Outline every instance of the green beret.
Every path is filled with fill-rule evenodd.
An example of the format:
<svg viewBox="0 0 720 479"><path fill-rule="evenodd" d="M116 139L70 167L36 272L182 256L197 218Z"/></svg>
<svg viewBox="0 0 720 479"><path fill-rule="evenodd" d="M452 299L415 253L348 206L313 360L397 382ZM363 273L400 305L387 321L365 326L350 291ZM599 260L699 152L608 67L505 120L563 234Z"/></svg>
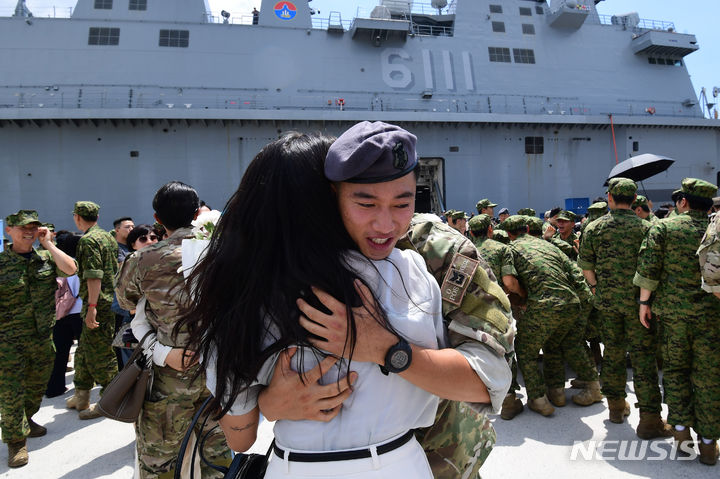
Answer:
<svg viewBox="0 0 720 479"><path fill-rule="evenodd" d="M497 204L493 203L488 199L482 199L476 203L476 207L479 213L484 208L493 207L493 208L497 206Z"/></svg>
<svg viewBox="0 0 720 479"><path fill-rule="evenodd" d="M475 216L469 220L469 226L471 230L475 232L487 230L492 223L492 219L489 215L485 214L481 214L476 216Z"/></svg>
<svg viewBox="0 0 720 479"><path fill-rule="evenodd" d="M608 188L608 192L614 196L633 197L637 191L637 187L636 183L632 180L627 178L618 177L609 180Z"/></svg>
<svg viewBox="0 0 720 479"><path fill-rule="evenodd" d="M531 208L523 208L519 210L518 210L517 214L520 215L533 216L537 216L535 210Z"/></svg>
<svg viewBox="0 0 720 479"><path fill-rule="evenodd" d="M576 220L576 216L573 212L565 210L563 210L557 214L556 217L557 220L574 221Z"/></svg>
<svg viewBox="0 0 720 479"><path fill-rule="evenodd" d="M469 218L464 211L453 211L453 212L450 216L453 220L464 219L462 218L467 219Z"/></svg>
<svg viewBox="0 0 720 479"><path fill-rule="evenodd" d="M37 211L33 210L21 210L16 213L9 215L5 220L6 226L22 226L33 223L37 223L40 224Z"/></svg>
<svg viewBox="0 0 720 479"><path fill-rule="evenodd" d="M527 226L527 216L521 215L512 215L503 221L504 230L512 232L522 229Z"/></svg>
<svg viewBox="0 0 720 479"><path fill-rule="evenodd" d="M606 202L596 202L589 206L587 209L588 212L607 212L608 208L608 206ZM638 196L639 200L640 196Z"/></svg>
<svg viewBox="0 0 720 479"><path fill-rule="evenodd" d="M632 203L631 208L635 209L635 208L644 206L648 206L648 201L646 197L642 195L637 195L637 196L636 200Z"/></svg>
<svg viewBox="0 0 720 479"><path fill-rule="evenodd" d="M535 216L527 216L527 224L529 229L529 233L536 234L542 234L542 228L544 223L543 220Z"/></svg>
<svg viewBox="0 0 720 479"><path fill-rule="evenodd" d="M79 201L74 204L73 214L77 214L84 217L90 217L97 216L99 212L100 206L93 202L89 201Z"/></svg>
<svg viewBox="0 0 720 479"><path fill-rule="evenodd" d="M685 178L682 182L682 193L688 195L701 198L713 199L713 197L717 194L718 188L713 184L703 180L695 178Z"/></svg>

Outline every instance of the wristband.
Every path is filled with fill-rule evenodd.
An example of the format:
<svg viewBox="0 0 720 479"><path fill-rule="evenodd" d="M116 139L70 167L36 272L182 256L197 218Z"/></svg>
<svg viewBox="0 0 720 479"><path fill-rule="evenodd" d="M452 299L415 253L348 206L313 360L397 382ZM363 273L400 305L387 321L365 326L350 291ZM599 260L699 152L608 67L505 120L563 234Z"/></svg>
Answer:
<svg viewBox="0 0 720 479"><path fill-rule="evenodd" d="M651 306L651 301L649 300L638 300L638 304L643 305Z"/></svg>
<svg viewBox="0 0 720 479"><path fill-rule="evenodd" d="M89 309L90 307L95 308L97 307L97 304L88 304Z"/></svg>

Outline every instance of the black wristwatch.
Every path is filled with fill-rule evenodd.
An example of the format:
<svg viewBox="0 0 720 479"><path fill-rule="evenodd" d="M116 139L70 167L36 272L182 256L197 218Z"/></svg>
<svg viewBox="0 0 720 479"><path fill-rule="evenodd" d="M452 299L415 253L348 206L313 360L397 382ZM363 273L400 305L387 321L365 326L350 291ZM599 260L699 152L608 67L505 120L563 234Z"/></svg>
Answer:
<svg viewBox="0 0 720 479"><path fill-rule="evenodd" d="M638 303L638 304L643 305L651 306L651 300L640 300L639 298Z"/></svg>
<svg viewBox="0 0 720 479"><path fill-rule="evenodd" d="M387 375L391 372L396 374L405 371L410 366L412 359L412 350L408 342L400 337L398 343L391 347L388 351L385 357L385 364L379 366L384 375Z"/></svg>

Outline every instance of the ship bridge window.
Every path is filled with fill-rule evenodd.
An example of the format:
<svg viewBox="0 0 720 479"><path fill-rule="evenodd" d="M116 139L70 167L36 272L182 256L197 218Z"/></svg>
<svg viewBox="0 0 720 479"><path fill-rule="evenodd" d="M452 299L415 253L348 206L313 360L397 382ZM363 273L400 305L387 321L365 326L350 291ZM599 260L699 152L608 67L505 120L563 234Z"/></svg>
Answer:
<svg viewBox="0 0 720 479"><path fill-rule="evenodd" d="M88 45L119 45L119 39L120 29L118 28L94 27L90 27L89 32Z"/></svg>
<svg viewBox="0 0 720 479"><path fill-rule="evenodd" d="M536 14L541 15L545 14L544 13L544 10L542 6L536 6L535 8Z"/></svg>
<svg viewBox="0 0 720 479"><path fill-rule="evenodd" d="M522 30L523 34L534 35L535 33L535 26L532 24L522 24Z"/></svg>
<svg viewBox="0 0 720 479"><path fill-rule="evenodd" d="M655 65L677 66L679 67L683 66L682 60L678 59L668 59L660 58L648 57L648 63Z"/></svg>
<svg viewBox="0 0 720 479"><path fill-rule="evenodd" d="M513 49L513 54L515 63L531 64L535 64L534 50L530 49Z"/></svg>
<svg viewBox="0 0 720 479"><path fill-rule="evenodd" d="M500 22L494 21L492 23L492 28L493 32L500 32L504 33L506 31L504 22Z"/></svg>
<svg viewBox="0 0 720 479"><path fill-rule="evenodd" d="M527 7L520 7L519 10L520 15L523 16L532 16L532 12L531 8Z"/></svg>
<svg viewBox="0 0 720 479"><path fill-rule="evenodd" d="M490 13L494 13L501 14L503 13L503 9L501 5L491 4L490 6L489 4Z"/></svg>
<svg viewBox="0 0 720 479"><path fill-rule="evenodd" d="M175 30L161 29L159 37L159 46L164 47L182 47L187 48L189 45L189 30Z"/></svg>
<svg viewBox="0 0 720 479"><path fill-rule="evenodd" d="M112 9L113 0L95 0L94 3L94 9Z"/></svg>
<svg viewBox="0 0 720 479"><path fill-rule="evenodd" d="M489 58L491 62L500 62L511 63L510 48L492 47L488 47L489 54Z"/></svg>
<svg viewBox="0 0 720 479"><path fill-rule="evenodd" d="M533 137L527 136L529 137L525 137L525 154L544 154L544 137Z"/></svg>
<svg viewBox="0 0 720 479"><path fill-rule="evenodd" d="M129 0L129 10L147 11L147 0Z"/></svg>

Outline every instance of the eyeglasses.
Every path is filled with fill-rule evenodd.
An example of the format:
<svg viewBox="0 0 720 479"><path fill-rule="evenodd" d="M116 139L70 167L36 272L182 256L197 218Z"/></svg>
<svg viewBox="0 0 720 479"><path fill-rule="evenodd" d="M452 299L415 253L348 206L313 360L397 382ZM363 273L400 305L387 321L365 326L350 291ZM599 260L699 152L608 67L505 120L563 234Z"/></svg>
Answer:
<svg viewBox="0 0 720 479"><path fill-rule="evenodd" d="M137 240L143 243L150 241L157 241L158 239L157 235L151 234L153 235L145 235L138 237L138 239Z"/></svg>

